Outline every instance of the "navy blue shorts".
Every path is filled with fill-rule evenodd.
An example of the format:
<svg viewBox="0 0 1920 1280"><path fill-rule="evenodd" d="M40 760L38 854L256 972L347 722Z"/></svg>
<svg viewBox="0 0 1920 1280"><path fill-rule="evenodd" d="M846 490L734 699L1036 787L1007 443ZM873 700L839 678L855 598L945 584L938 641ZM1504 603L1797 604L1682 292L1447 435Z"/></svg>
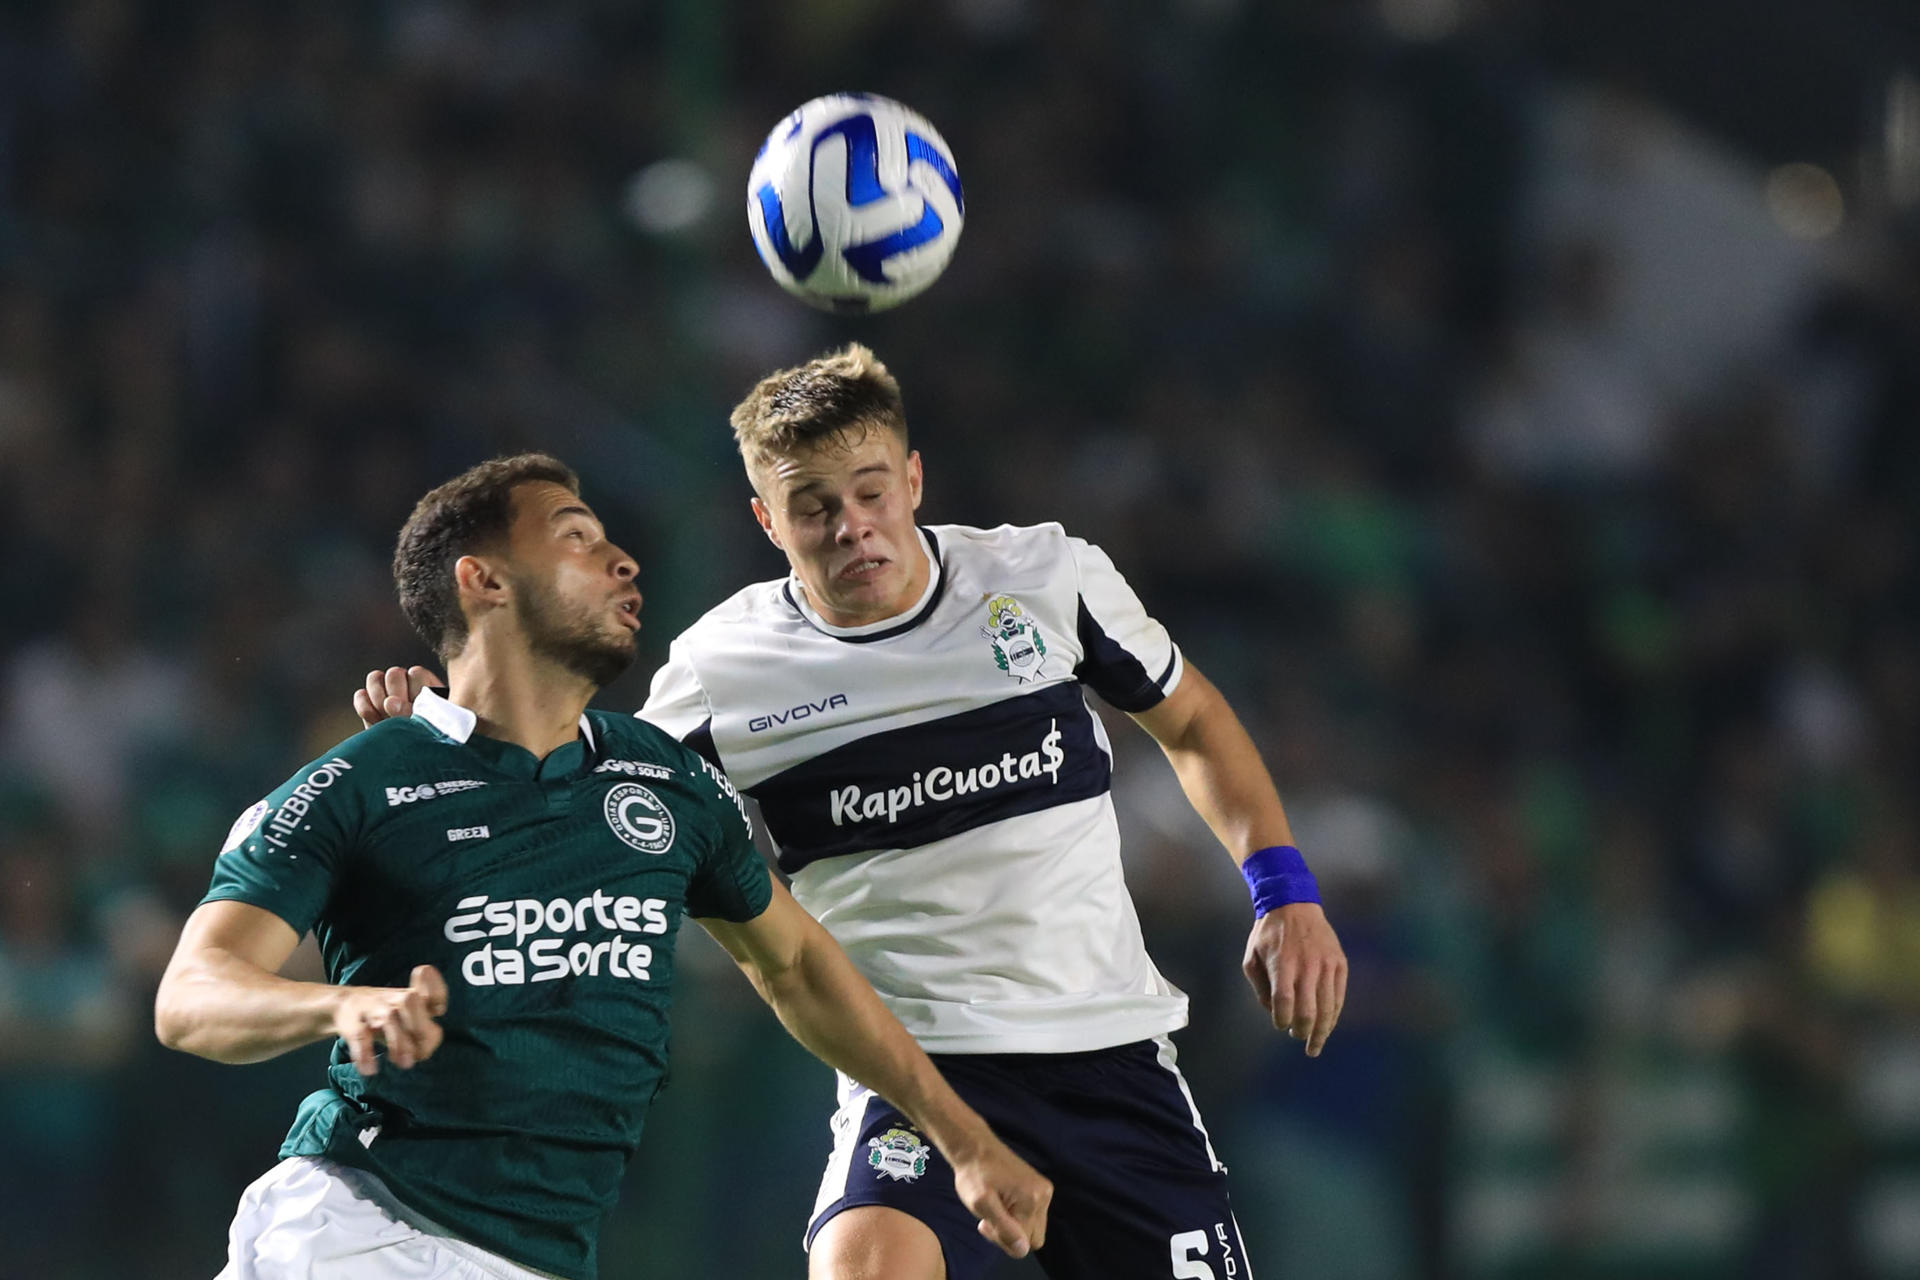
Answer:
<svg viewBox="0 0 1920 1280"><path fill-rule="evenodd" d="M1216 1159L1166 1039L1158 1038L1096 1051L1059 1054L937 1054L932 1057L955 1091L985 1118L1006 1143L1055 1183L1045 1247L1034 1255L1052 1280L1249 1280L1250 1272L1228 1198L1226 1168ZM930 1226L942 1244L949 1280L978 1280L1004 1255L982 1236L956 1193L950 1167L895 1108L842 1077L840 1107L833 1120L835 1144L806 1237L809 1248L820 1227L842 1209L879 1204L904 1211Z"/></svg>

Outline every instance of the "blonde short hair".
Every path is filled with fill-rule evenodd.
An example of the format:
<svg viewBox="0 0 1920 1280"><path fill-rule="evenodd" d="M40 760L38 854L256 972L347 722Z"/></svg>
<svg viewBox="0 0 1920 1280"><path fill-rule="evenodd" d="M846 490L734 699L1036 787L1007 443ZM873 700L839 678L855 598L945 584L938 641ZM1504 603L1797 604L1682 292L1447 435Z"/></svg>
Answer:
<svg viewBox="0 0 1920 1280"><path fill-rule="evenodd" d="M899 384L869 348L854 342L839 350L764 377L732 411L730 421L738 447L751 475L772 459L805 450L849 435L857 439L875 427L890 430L906 443L907 429Z"/></svg>

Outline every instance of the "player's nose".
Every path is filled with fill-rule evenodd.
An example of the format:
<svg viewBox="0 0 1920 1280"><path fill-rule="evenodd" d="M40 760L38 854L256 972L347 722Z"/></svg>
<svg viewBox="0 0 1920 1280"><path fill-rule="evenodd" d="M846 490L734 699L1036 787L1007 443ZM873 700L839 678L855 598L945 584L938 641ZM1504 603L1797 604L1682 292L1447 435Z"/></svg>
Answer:
<svg viewBox="0 0 1920 1280"><path fill-rule="evenodd" d="M625 552L616 547L613 550L613 557L609 571L620 581L630 581L637 578L638 570L637 562Z"/></svg>
<svg viewBox="0 0 1920 1280"><path fill-rule="evenodd" d="M856 545L873 532L876 527L874 519L869 515L848 507L841 519L835 540L846 547Z"/></svg>

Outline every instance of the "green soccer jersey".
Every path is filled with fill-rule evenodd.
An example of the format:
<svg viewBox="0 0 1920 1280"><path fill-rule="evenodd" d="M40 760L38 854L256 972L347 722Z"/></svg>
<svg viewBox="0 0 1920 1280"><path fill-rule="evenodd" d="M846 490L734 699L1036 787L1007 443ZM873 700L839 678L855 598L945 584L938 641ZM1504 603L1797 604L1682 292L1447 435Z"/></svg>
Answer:
<svg viewBox="0 0 1920 1280"><path fill-rule="evenodd" d="M428 1062L363 1078L336 1040L326 1088L306 1098L280 1154L322 1156L376 1173L404 1204L477 1244L533 1268L583 1280L595 1275L597 1237L666 1066L675 936L683 914L749 921L769 906L772 885L732 786L703 759L644 721L592 711L582 718L582 738L539 760L523 748L475 734L473 713L428 693L412 718L381 722L307 767L241 817L230 834L205 901L236 900L272 911L299 932L314 931L333 983L405 987L415 964L435 964L450 987L443 1046Z"/></svg>

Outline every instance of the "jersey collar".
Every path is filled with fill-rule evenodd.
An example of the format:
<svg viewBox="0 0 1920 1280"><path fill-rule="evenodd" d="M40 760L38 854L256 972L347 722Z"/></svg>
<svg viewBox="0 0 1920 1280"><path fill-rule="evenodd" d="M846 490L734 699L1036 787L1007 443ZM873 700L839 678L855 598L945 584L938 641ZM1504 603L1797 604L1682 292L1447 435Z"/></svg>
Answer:
<svg viewBox="0 0 1920 1280"><path fill-rule="evenodd" d="M423 688L415 698L413 717L423 721L454 742L471 746L478 721L477 714L470 709L453 702L430 688ZM597 745L590 719L583 713L578 723L586 748L597 753Z"/></svg>
<svg viewBox="0 0 1920 1280"><path fill-rule="evenodd" d="M796 578L791 575L782 588L787 601L809 625L826 635L852 643L868 643L889 638L911 630L932 613L944 592L945 578L937 541L931 532L923 528L916 528L917 533L930 565L929 581L919 600L904 614L856 627L839 627L826 622L809 604L804 590L798 589Z"/></svg>

